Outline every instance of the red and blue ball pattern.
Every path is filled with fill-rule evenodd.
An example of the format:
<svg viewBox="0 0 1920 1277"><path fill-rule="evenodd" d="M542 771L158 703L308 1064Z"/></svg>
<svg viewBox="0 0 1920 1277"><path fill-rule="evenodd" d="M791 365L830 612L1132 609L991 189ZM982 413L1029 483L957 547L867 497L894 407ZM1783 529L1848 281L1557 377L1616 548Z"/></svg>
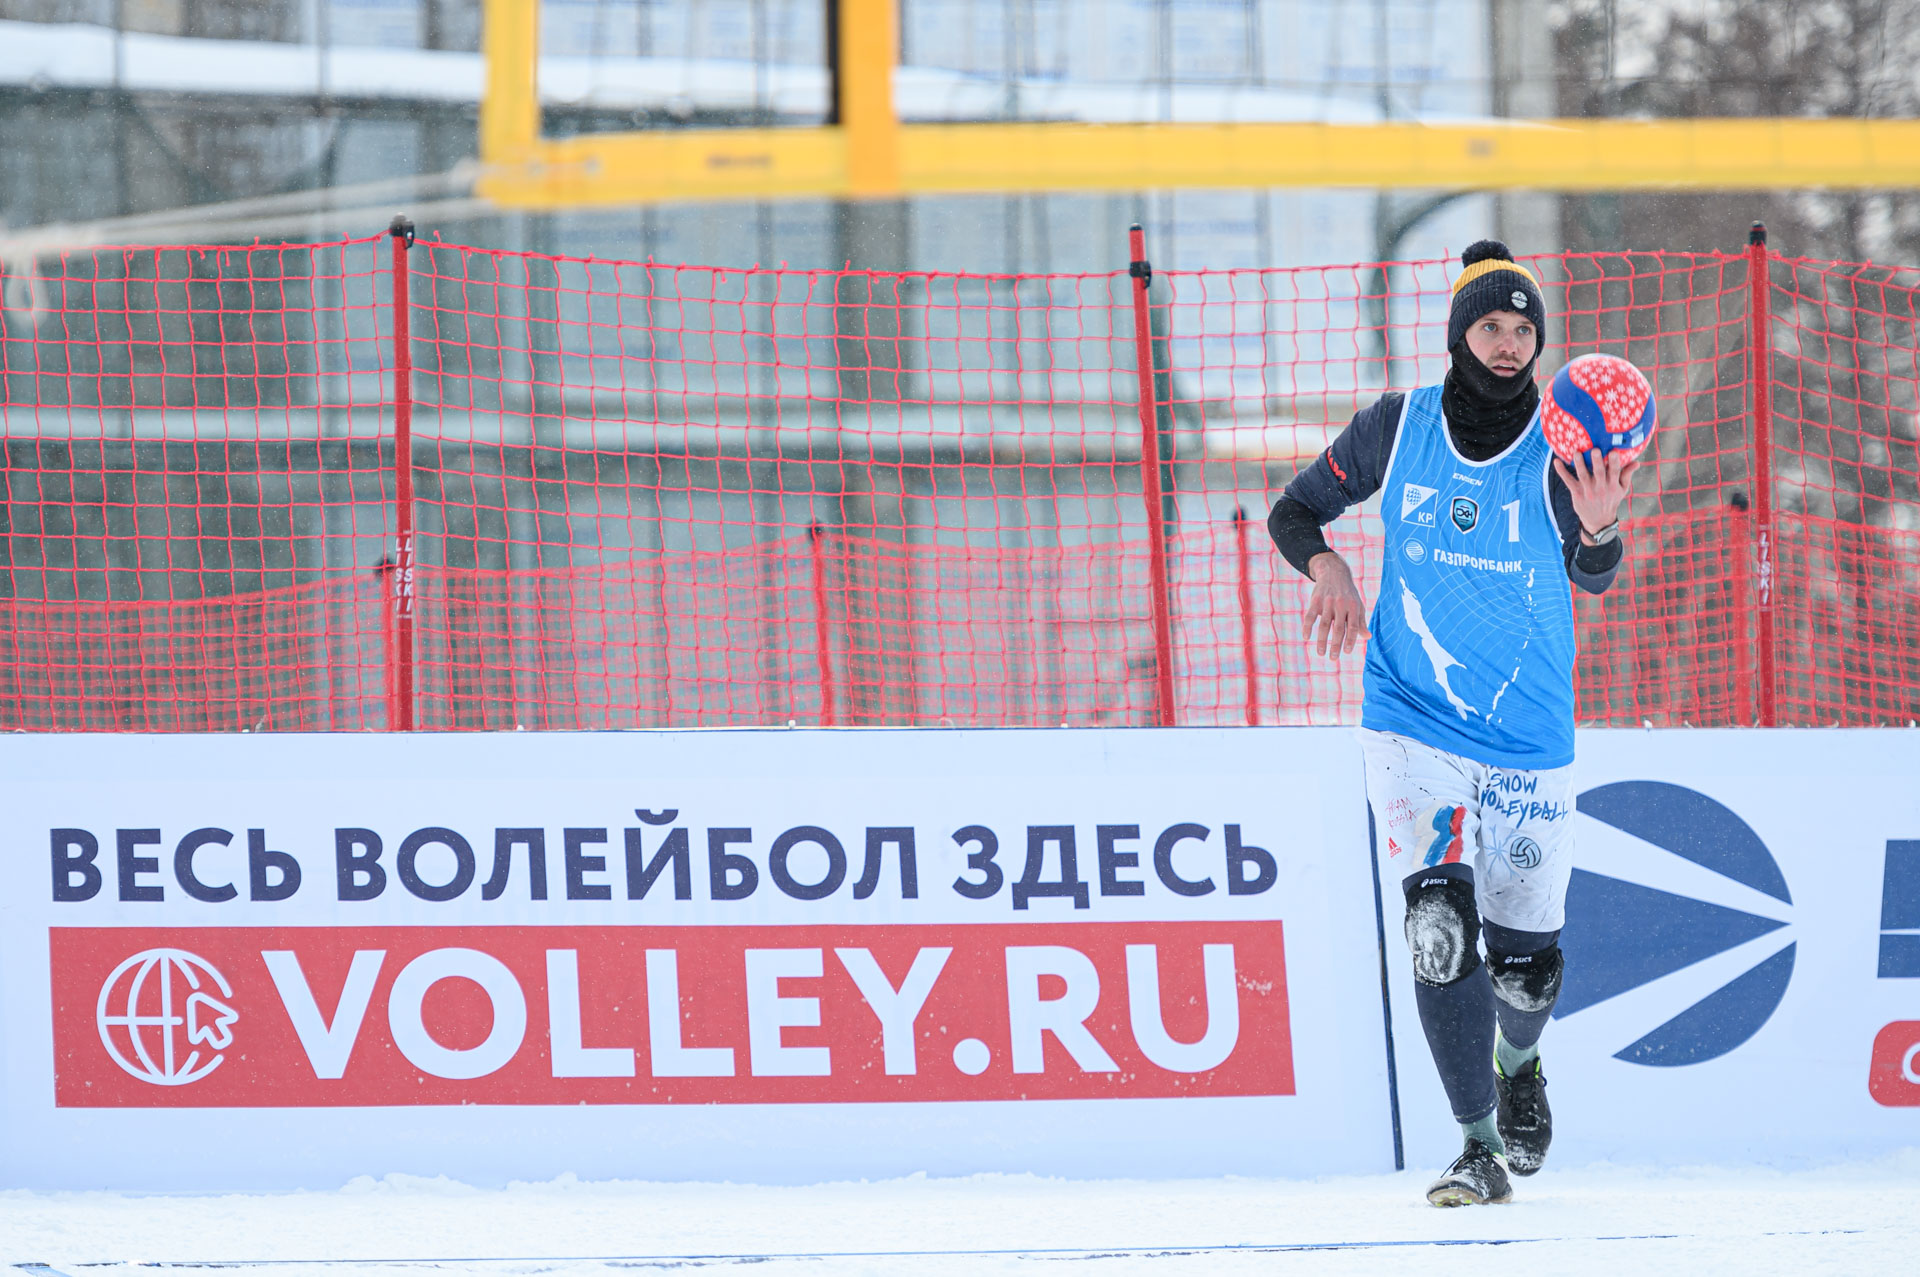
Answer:
<svg viewBox="0 0 1920 1277"><path fill-rule="evenodd" d="M1629 460L1641 454L1652 438L1657 418L1653 391L1645 376L1626 359L1606 354L1586 354L1573 359L1554 375L1541 404L1541 426L1554 453L1569 465L1597 448L1603 455L1620 450Z"/></svg>

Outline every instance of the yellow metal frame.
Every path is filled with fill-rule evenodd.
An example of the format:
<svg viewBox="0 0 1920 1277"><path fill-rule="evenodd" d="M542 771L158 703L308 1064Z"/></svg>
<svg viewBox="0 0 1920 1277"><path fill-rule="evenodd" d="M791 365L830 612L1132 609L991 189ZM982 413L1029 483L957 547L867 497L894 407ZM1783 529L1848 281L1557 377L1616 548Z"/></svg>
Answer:
<svg viewBox="0 0 1920 1277"><path fill-rule="evenodd" d="M527 208L790 197L878 198L952 192L1122 191L1181 188L1319 187L1594 190L1820 187L1893 188L1920 186L1920 120L1774 119L1484 121L1464 124L900 124L892 104L892 77L897 51L896 0L842 0L839 39L840 124L820 127L669 130L541 138L537 90L538 0L486 0L484 42L487 83L479 120L483 173L476 192L500 205Z"/></svg>

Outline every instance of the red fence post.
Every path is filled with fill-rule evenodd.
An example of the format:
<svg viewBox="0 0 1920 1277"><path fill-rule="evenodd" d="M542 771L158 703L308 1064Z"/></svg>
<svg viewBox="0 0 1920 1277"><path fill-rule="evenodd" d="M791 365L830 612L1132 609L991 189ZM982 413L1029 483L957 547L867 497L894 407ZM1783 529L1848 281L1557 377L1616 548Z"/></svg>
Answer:
<svg viewBox="0 0 1920 1277"><path fill-rule="evenodd" d="M1253 606L1250 576L1250 553L1248 537L1248 517L1244 508L1236 507L1232 518L1236 539L1237 571L1237 590L1246 691L1245 718L1247 725L1256 726L1260 724Z"/></svg>
<svg viewBox="0 0 1920 1277"><path fill-rule="evenodd" d="M1756 721L1754 686L1755 678L1751 663L1751 646L1746 640L1745 619L1753 614L1751 569L1754 562L1750 529L1750 500L1745 492L1735 491L1730 500L1730 524L1733 530L1734 550L1732 587L1733 611L1729 623L1729 643L1734 653L1730 671L1733 698L1731 708L1736 725L1747 726ZM1742 627L1737 638L1732 631L1735 626Z"/></svg>
<svg viewBox="0 0 1920 1277"><path fill-rule="evenodd" d="M374 569L379 591L380 638L383 682L382 687L382 699L386 715L385 721L389 726L398 720L398 691L396 663L393 657L395 650L395 610L392 605L394 564L391 557L383 556Z"/></svg>
<svg viewBox="0 0 1920 1277"><path fill-rule="evenodd" d="M1756 550L1756 629L1759 723L1765 727L1776 726L1776 688L1773 603L1774 545L1771 440L1772 417L1770 353L1770 257L1764 223L1754 222L1749 236L1749 366L1752 400L1753 479L1753 514Z"/></svg>
<svg viewBox="0 0 1920 1277"><path fill-rule="evenodd" d="M391 225L395 368L395 423L394 430L396 501L397 555L392 573L393 589L391 603L394 619L387 655L393 692L389 706L389 728L410 732L414 727L414 519L411 463L412 365L410 344L408 251L414 240L414 225L403 215L396 215Z"/></svg>
<svg viewBox="0 0 1920 1277"><path fill-rule="evenodd" d="M824 544L826 531L822 524L810 524L808 531L811 549L811 581L816 633L816 649L821 697L821 726L835 726L834 688L832 674Z"/></svg>
<svg viewBox="0 0 1920 1277"><path fill-rule="evenodd" d="M1170 592L1167 569L1166 538L1160 476L1160 446L1150 324L1149 289L1152 272L1144 251L1144 231L1138 223L1129 227L1130 275L1133 281L1133 306L1141 427L1141 459L1143 492L1149 536L1152 611L1156 664L1156 723L1161 726L1175 725Z"/></svg>

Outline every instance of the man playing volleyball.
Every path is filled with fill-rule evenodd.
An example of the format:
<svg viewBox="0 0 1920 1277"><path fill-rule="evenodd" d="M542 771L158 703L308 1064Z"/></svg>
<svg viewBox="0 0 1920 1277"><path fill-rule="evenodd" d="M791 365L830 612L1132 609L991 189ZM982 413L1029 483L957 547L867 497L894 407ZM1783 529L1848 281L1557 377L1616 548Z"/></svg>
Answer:
<svg viewBox="0 0 1920 1277"><path fill-rule="evenodd" d="M1573 847L1574 631L1569 581L1595 595L1609 587L1623 554L1616 515L1639 465L1624 447L1571 466L1554 456L1535 414L1541 398L1532 375L1546 338L1544 302L1536 279L1497 242L1482 241L1467 249L1453 290L1447 344L1452 364L1442 384L1386 395L1359 413L1326 451L1292 480L1269 514L1269 533L1285 558L1314 582L1304 627L1316 652L1336 659L1369 635L1352 570L1324 539L1321 527L1379 491L1386 532L1381 583L1365 665L1361 735L1368 793L1387 865L1401 874L1419 1018L1465 1144L1462 1154L1427 1192L1436 1206L1500 1202L1512 1197L1508 1173L1532 1175L1544 1160L1552 1131L1537 1045L1561 986L1560 936Z"/></svg>

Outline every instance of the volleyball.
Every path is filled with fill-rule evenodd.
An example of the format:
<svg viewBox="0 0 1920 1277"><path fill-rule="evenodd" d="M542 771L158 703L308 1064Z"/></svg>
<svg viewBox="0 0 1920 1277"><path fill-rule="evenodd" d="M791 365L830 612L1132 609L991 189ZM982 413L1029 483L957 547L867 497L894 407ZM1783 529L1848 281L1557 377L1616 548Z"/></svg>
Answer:
<svg viewBox="0 0 1920 1277"><path fill-rule="evenodd" d="M1604 455L1619 450L1630 459L1639 455L1652 439L1656 422L1655 398L1647 378L1628 360L1607 354L1585 354L1570 361L1553 376L1540 408L1543 431L1554 453L1569 465L1597 448Z"/></svg>

